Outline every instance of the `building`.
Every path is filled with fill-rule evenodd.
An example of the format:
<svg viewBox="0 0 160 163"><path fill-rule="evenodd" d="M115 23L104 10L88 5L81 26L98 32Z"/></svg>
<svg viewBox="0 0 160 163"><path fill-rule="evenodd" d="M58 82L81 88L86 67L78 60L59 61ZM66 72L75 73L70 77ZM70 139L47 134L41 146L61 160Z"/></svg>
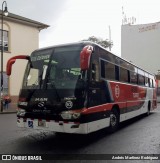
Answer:
<svg viewBox="0 0 160 163"><path fill-rule="evenodd" d="M160 57L160 22L156 22L156 23L145 24L133 25L128 24L124 25L121 26L121 53L122 57L143 68L156 75L157 79L158 79L157 83L159 88L158 89L157 93L158 97L158 101L160 102L160 63L159 65Z"/></svg>
<svg viewBox="0 0 160 163"><path fill-rule="evenodd" d="M160 22L156 22L158 23L145 24L135 25L129 25L129 24L121 26L121 53L122 57L126 59L152 73L157 74L160 69L159 59L160 53Z"/></svg>
<svg viewBox="0 0 160 163"><path fill-rule="evenodd" d="M12 97L12 101L14 104L17 100L17 99L22 82L23 77L26 64L26 61L20 60L22 61L15 62L17 63L13 65L12 74L9 78L8 78L6 74L6 64L9 58L10 58L16 55L30 55L32 51L33 51L39 47L39 32L43 29L44 29L50 26L47 25L39 22L20 16L10 13L9 14L6 18L4 15L3 28L3 42L4 46L3 63L3 70L4 70L3 74L4 86L3 90L3 94L8 94ZM0 47L2 46L1 43L1 30L0 33Z"/></svg>

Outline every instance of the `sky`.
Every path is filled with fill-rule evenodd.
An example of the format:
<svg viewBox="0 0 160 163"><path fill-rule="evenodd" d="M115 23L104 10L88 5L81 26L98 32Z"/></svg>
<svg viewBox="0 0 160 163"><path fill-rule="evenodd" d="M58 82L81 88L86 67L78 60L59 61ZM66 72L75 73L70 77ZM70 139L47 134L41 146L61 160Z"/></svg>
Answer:
<svg viewBox="0 0 160 163"><path fill-rule="evenodd" d="M108 39L108 41L111 36L111 41L113 42L113 46L111 50L113 53L120 56L121 54L121 31L122 19L126 16L127 20L132 17L136 18L134 24L142 24L158 22L160 21L160 0L6 0L9 12L31 19L41 22L50 26L49 28L45 29L40 32L39 43L39 47L43 47L52 46L52 45L79 41L86 39L91 36L95 36L104 39ZM109 33L109 26L111 30L109 35ZM121 11L123 7L123 12Z"/></svg>

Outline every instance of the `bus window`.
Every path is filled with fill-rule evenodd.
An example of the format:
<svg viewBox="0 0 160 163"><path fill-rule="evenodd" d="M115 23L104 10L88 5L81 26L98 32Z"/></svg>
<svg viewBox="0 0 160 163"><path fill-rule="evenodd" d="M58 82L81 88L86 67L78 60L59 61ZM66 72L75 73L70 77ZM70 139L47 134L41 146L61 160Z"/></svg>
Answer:
<svg viewBox="0 0 160 163"><path fill-rule="evenodd" d="M138 84L144 86L145 84L145 79L143 75L138 74Z"/></svg>
<svg viewBox="0 0 160 163"><path fill-rule="evenodd" d="M124 69L125 68L120 67L120 81L124 82L128 82L129 81L128 78L128 70Z"/></svg>
<svg viewBox="0 0 160 163"><path fill-rule="evenodd" d="M153 79L150 79L150 87L154 87L153 84Z"/></svg>
<svg viewBox="0 0 160 163"><path fill-rule="evenodd" d="M111 63L107 62L105 62L105 78L108 79L115 80L115 65Z"/></svg>
<svg viewBox="0 0 160 163"><path fill-rule="evenodd" d="M100 64L101 62L101 77L104 78L105 78L105 61L101 60Z"/></svg>
<svg viewBox="0 0 160 163"><path fill-rule="evenodd" d="M130 71L130 82L133 84L137 84L137 73L135 72Z"/></svg>
<svg viewBox="0 0 160 163"><path fill-rule="evenodd" d="M91 72L92 80L94 80L95 82L96 78L96 65L94 64L92 64L92 70Z"/></svg>
<svg viewBox="0 0 160 163"><path fill-rule="evenodd" d="M115 79L119 81L119 66L115 65Z"/></svg>
<svg viewBox="0 0 160 163"><path fill-rule="evenodd" d="M145 77L145 86L149 87L147 86L149 86L148 77Z"/></svg>
<svg viewBox="0 0 160 163"><path fill-rule="evenodd" d="M37 86L39 82L38 78L39 74L39 70L37 69L31 68L29 74L27 78L27 86L35 86L33 85Z"/></svg>
<svg viewBox="0 0 160 163"><path fill-rule="evenodd" d="M150 78L148 78L148 83L149 87L151 87Z"/></svg>
<svg viewBox="0 0 160 163"><path fill-rule="evenodd" d="M155 88L156 87L156 83L155 80L151 80L153 81L153 87Z"/></svg>
<svg viewBox="0 0 160 163"><path fill-rule="evenodd" d="M115 65L111 63L101 60L101 77L104 78L111 80L115 80Z"/></svg>

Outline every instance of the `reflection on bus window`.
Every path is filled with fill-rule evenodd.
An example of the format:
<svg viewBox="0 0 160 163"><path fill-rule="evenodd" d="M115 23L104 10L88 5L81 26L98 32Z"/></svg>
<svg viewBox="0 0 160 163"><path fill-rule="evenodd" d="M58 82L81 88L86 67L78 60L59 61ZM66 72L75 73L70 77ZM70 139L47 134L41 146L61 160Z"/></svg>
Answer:
<svg viewBox="0 0 160 163"><path fill-rule="evenodd" d="M123 82L128 82L128 70L124 69L125 68L120 67L120 79L119 80Z"/></svg>
<svg viewBox="0 0 160 163"><path fill-rule="evenodd" d="M39 82L38 79L39 70L37 69L32 69L34 68L30 69L30 72L27 78L27 86L31 86L36 85L34 86L38 85Z"/></svg>

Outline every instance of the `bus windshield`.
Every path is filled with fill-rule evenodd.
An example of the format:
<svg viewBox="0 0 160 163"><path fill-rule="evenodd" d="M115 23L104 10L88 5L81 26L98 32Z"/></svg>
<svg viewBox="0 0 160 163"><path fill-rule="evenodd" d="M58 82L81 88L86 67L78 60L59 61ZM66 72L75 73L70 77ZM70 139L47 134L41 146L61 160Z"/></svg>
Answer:
<svg viewBox="0 0 160 163"><path fill-rule="evenodd" d="M36 51L31 54L31 62L28 63L24 77L23 85L22 89L39 89L43 87L42 82L42 81L44 77L44 75L43 75L47 69L48 65L46 64L49 64L45 62L45 61L50 59L53 49L48 49L46 50Z"/></svg>
<svg viewBox="0 0 160 163"><path fill-rule="evenodd" d="M50 66L50 70L48 76L48 89L50 89L53 85L58 89L75 89L77 81L81 76L80 67L80 54L81 48L79 47L69 47L71 48L65 47L61 47L63 48L55 48L55 50L51 60Z"/></svg>
<svg viewBox="0 0 160 163"><path fill-rule="evenodd" d="M44 89L42 88L49 89L70 89L74 90L82 84L78 84L80 79L84 78L84 75L81 74L80 63L80 53L82 49L82 46L77 46L73 45L71 46L57 47L33 52L31 56L31 63L28 64L24 78L23 87L23 89Z"/></svg>

